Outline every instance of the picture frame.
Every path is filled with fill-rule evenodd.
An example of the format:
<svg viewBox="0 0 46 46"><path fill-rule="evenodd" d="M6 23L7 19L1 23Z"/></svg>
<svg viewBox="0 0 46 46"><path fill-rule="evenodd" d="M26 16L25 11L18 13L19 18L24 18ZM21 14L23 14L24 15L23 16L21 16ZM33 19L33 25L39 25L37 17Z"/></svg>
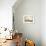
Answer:
<svg viewBox="0 0 46 46"><path fill-rule="evenodd" d="M23 23L34 23L34 16L30 15L24 15L23 18Z"/></svg>

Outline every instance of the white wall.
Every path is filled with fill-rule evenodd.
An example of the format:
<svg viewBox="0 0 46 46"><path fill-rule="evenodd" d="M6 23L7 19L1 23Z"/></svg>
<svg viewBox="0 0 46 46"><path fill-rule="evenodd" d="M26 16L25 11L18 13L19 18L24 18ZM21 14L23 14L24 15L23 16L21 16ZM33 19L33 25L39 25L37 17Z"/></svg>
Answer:
<svg viewBox="0 0 46 46"><path fill-rule="evenodd" d="M27 3L27 6L26 3L22 4L26 6L23 6L23 7L28 7L29 9L24 9L24 8L22 8L22 6L19 7L20 8L20 10L18 9L18 11L17 12L18 14L14 14L18 16L15 16L17 21L15 22L16 25L15 26L20 32L23 32L23 33L30 33L31 32L32 35L32 32L34 33L35 31L34 28L32 27L32 24L31 25L29 24L27 25L27 24L24 25L22 21L22 18L24 18L22 17L23 15L28 14L29 15L30 12L32 16L32 12L30 10L31 7L28 7L28 4L30 3L30 5L29 6L31 5L32 2ZM39 23L41 25L41 30L40 30L38 28L36 29L37 31L39 30L40 31L41 37L40 38L41 38L41 43L43 44L41 46L46 46L46 0L41 0L41 15L39 15L37 14L38 12L36 12L37 10L34 10L35 11L34 13L35 13L35 14L33 15L34 16L34 15L36 16L35 14L37 14L37 17L36 17L38 21L40 19L40 21L37 22L41 22ZM34 31L31 31L29 32L29 29L27 28L31 26L31 30L32 30L32 28L33 28ZM37 2L38 0L35 0L35 1L33 0L32 1L34 1L34 2L36 1L37 3L39 4L39 2ZM34 7L31 9L36 8ZM40 18L37 18L39 16ZM36 4L37 6L39 5ZM27 13L24 13L27 12ZM28 29L28 32L27 29ZM40 9L38 11L40 10ZM24 11L24 10L26 10ZM16 11L15 12L16 13ZM35 26L36 27L36 25ZM27 26L29 26L27 27ZM31 1L31 0L30 0ZM40 1L40 0L39 0ZM35 5L34 5L35 6ZM22 9L23 9L23 10ZM23 12L22 11L23 11ZM35 12L36 12L36 13ZM20 16L21 16L21 17ZM36 23L36 22L35 22ZM38 23L37 24L38 24ZM23 25L22 24L23 24ZM37 29L38 29L38 30ZM25 34L24 34L25 35ZM34 34L35 35L35 34ZM35 37L35 36L34 37Z"/></svg>
<svg viewBox="0 0 46 46"><path fill-rule="evenodd" d="M41 0L41 36L42 40L41 38L42 42L42 46L46 46L46 0Z"/></svg>
<svg viewBox="0 0 46 46"><path fill-rule="evenodd" d="M12 28L12 8L13 4L17 1L15 0L0 0L0 27L6 27L10 29Z"/></svg>
<svg viewBox="0 0 46 46"><path fill-rule="evenodd" d="M19 31L17 32L22 32L24 34L24 38L26 38L31 39L35 41L36 46L41 46L41 0L23 0L23 2L18 6L16 10L14 8L14 14L15 24L15 28ZM25 15L30 15L34 16L34 23L30 24L27 24L23 23L23 16ZM14 6L16 6L15 4Z"/></svg>

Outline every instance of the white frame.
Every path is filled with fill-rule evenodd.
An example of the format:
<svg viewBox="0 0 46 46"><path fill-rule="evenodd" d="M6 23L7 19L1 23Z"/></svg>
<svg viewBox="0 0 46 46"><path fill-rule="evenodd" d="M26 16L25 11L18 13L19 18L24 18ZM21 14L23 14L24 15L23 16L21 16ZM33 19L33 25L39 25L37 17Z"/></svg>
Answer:
<svg viewBox="0 0 46 46"><path fill-rule="evenodd" d="M24 15L23 18L23 23L34 23L34 16L30 15Z"/></svg>

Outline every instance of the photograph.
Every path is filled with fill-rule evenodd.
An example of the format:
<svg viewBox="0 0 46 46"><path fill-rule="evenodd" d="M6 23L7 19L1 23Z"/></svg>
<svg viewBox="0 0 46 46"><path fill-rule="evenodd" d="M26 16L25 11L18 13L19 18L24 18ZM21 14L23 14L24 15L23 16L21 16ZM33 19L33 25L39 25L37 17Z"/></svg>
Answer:
<svg viewBox="0 0 46 46"><path fill-rule="evenodd" d="M0 46L46 46L46 0L0 0Z"/></svg>
<svg viewBox="0 0 46 46"><path fill-rule="evenodd" d="M23 23L34 23L34 16L28 15L29 16L24 15L23 18Z"/></svg>

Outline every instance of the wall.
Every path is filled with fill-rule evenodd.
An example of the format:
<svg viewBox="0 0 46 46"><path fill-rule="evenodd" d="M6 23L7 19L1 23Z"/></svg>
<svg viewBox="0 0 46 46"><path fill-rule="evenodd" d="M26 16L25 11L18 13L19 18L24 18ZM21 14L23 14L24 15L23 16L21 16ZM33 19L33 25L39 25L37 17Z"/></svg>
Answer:
<svg viewBox="0 0 46 46"><path fill-rule="evenodd" d="M34 40L36 44L36 46L41 46L41 0L23 0L23 1L16 9L12 9L14 10L14 15L15 23L14 21L15 25L15 29L19 30L18 31L18 32L22 32L23 33L23 37L26 38ZM34 23L30 24L27 24L23 23L23 16L25 15L30 15L34 16ZM14 6L16 6L15 4Z"/></svg>
<svg viewBox="0 0 46 46"><path fill-rule="evenodd" d="M15 0L0 0L0 27L6 27L10 29L12 29L12 8L13 4L17 1Z"/></svg>
<svg viewBox="0 0 46 46"><path fill-rule="evenodd" d="M42 0L41 3L41 36L42 46L46 46L46 0Z"/></svg>

